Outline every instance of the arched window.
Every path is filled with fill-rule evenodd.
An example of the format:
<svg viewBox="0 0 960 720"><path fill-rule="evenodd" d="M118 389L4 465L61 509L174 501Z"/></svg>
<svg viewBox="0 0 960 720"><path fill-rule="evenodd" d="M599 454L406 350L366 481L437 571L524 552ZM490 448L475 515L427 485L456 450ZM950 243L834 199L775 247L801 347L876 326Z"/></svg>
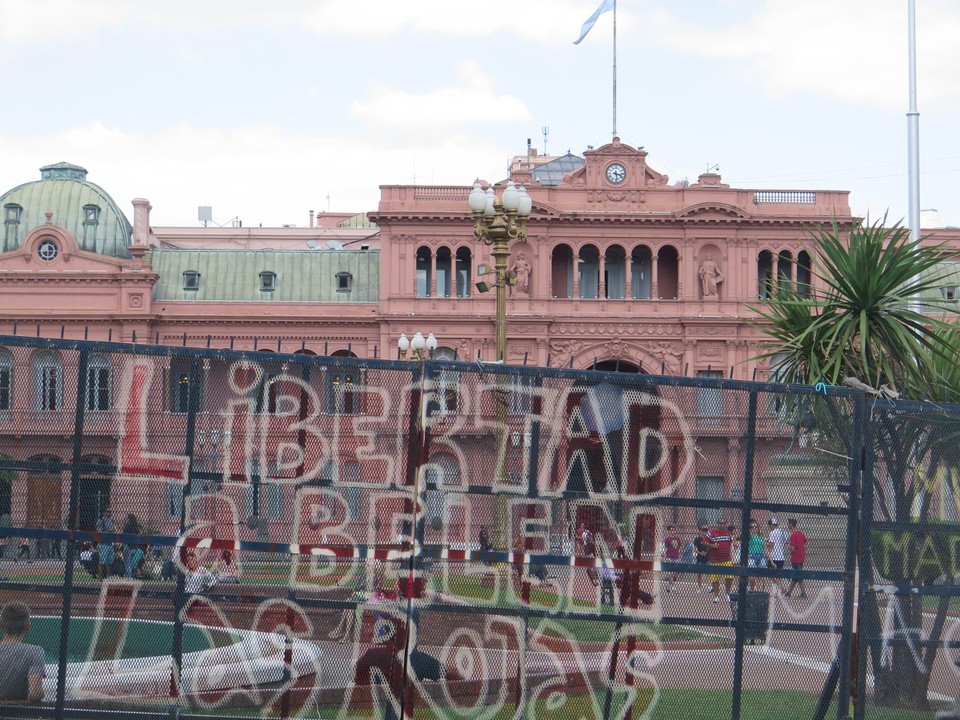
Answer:
<svg viewBox="0 0 960 720"><path fill-rule="evenodd" d="M416 260L416 297L430 297L430 292L432 277L431 278L432 270L431 263L432 257L430 249L425 247L421 247L417 249Z"/></svg>
<svg viewBox="0 0 960 720"><path fill-rule="evenodd" d="M446 414L458 412L460 403L460 376L458 372L443 367L437 372L435 389L428 407L429 414ZM433 359L438 360L448 360L452 361L457 359L456 351L450 348L441 347L434 350Z"/></svg>
<svg viewBox="0 0 960 720"><path fill-rule="evenodd" d="M200 373L196 378L192 378L190 358L173 358L170 370L170 411L176 413L186 413L190 411L191 391L198 394L196 407L200 411L203 407L203 377Z"/></svg>
<svg viewBox="0 0 960 720"><path fill-rule="evenodd" d="M633 250L631 254L631 290L633 299L650 299L652 291L652 252L649 247L641 246Z"/></svg>
<svg viewBox="0 0 960 720"><path fill-rule="evenodd" d="M450 297L451 293L450 288L450 283L452 271L452 259L450 250L447 248L438 248L436 255L436 275L437 297Z"/></svg>
<svg viewBox="0 0 960 720"><path fill-rule="evenodd" d="M659 249L657 256L658 286L659 299L677 299L679 287L679 262L677 250L671 246L666 246Z"/></svg>
<svg viewBox="0 0 960 720"><path fill-rule="evenodd" d="M0 410L10 410L12 406L13 366L11 355L7 351L0 349Z"/></svg>
<svg viewBox="0 0 960 720"><path fill-rule="evenodd" d="M38 354L34 360L34 407L38 410L58 410L62 408L62 363L59 355L51 351L45 351Z"/></svg>
<svg viewBox="0 0 960 720"><path fill-rule="evenodd" d="M471 284L471 270L472 260L471 251L467 248L459 248L456 253L456 291L457 297L469 297Z"/></svg>
<svg viewBox="0 0 960 720"><path fill-rule="evenodd" d="M92 411L105 411L110 409L112 402L112 377L110 361L106 355L96 354L89 357L86 380L86 409Z"/></svg>
<svg viewBox="0 0 960 720"><path fill-rule="evenodd" d="M110 458L97 454L82 456L80 461L82 466L79 482L77 517L77 530L94 531L98 519L111 504L112 466ZM168 485L167 493L168 513L171 500L177 503L176 517L180 517L184 485L172 480Z"/></svg>
<svg viewBox="0 0 960 720"><path fill-rule="evenodd" d="M262 373L259 385L256 389L255 412L274 414L284 412L278 409L278 397L280 386L282 370L277 363L264 361L261 365ZM272 350L262 349L258 352L267 353L272 353Z"/></svg>
<svg viewBox="0 0 960 720"><path fill-rule="evenodd" d="M573 294L573 251L568 245L560 244L553 249L551 261L551 270L552 294L554 298L571 298Z"/></svg>
<svg viewBox="0 0 960 720"><path fill-rule="evenodd" d="M329 367L327 371L327 404L329 413L344 414L355 414L360 412L361 393L358 392L361 381L360 370L356 368L338 367ZM351 350L340 350L334 352L332 357L357 357Z"/></svg>
<svg viewBox="0 0 960 720"><path fill-rule="evenodd" d="M605 252L605 287L607 299L624 299L626 291L626 255L624 249L618 246L612 246Z"/></svg>
<svg viewBox="0 0 960 720"><path fill-rule="evenodd" d="M46 453L28 458L28 462L37 464L37 466L29 470L27 478L27 527L61 529L63 525L61 481L60 470L56 467L62 461L57 457Z"/></svg>
<svg viewBox="0 0 960 720"><path fill-rule="evenodd" d="M783 251L778 255L777 272L777 283L779 292L784 293L789 293L792 289L792 282L791 273L793 262L792 254L787 251Z"/></svg>
<svg viewBox="0 0 960 720"><path fill-rule="evenodd" d="M342 489L342 494L346 502L352 519L357 520L361 520L361 500L362 496L361 489L358 484L361 479L361 465L355 460L347 460L341 463L341 481L345 483Z"/></svg>
<svg viewBox="0 0 960 720"><path fill-rule="evenodd" d="M771 252L765 250L759 253L757 263L758 287L758 298L762 300L769 299L773 292L773 257Z"/></svg>
<svg viewBox="0 0 960 720"><path fill-rule="evenodd" d="M597 299L599 295L599 251L594 245L586 245L580 251L578 258L578 269L579 297L585 299Z"/></svg>
<svg viewBox="0 0 960 720"><path fill-rule="evenodd" d="M444 485L458 487L460 482L459 464L455 456L449 453L441 452L430 457L430 462L425 466L424 479L428 484L434 484L436 489L428 489L425 493L426 519L432 526L450 520L446 508Z"/></svg>
<svg viewBox="0 0 960 720"><path fill-rule="evenodd" d="M812 276L811 268L812 266L810 255L806 251L802 251L798 254L797 261L797 292L800 297L807 298L810 296Z"/></svg>

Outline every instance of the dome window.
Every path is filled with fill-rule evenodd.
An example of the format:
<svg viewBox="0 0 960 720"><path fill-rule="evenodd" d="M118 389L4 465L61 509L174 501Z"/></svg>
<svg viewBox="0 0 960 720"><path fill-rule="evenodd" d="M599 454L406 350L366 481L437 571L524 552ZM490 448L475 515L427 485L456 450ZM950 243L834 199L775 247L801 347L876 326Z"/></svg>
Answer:
<svg viewBox="0 0 960 720"><path fill-rule="evenodd" d="M276 273L269 271L266 271L259 273L260 287L261 292L273 292L276 288Z"/></svg>
<svg viewBox="0 0 960 720"><path fill-rule="evenodd" d="M351 292L353 276L348 272L340 272L336 274L336 292Z"/></svg>
<svg viewBox="0 0 960 720"><path fill-rule="evenodd" d="M189 270L183 272L183 289L187 291L197 291L199 288L199 283L201 274L197 271Z"/></svg>
<svg viewBox="0 0 960 720"><path fill-rule="evenodd" d="M83 206L84 219L83 222L87 225L94 225L98 224L99 220L100 209L98 205L88 204Z"/></svg>
<svg viewBox="0 0 960 720"><path fill-rule="evenodd" d="M19 224L23 207L18 204L12 203L4 206L5 212L5 222L12 224Z"/></svg>
<svg viewBox="0 0 960 720"><path fill-rule="evenodd" d="M59 253L59 249L56 243L52 240L47 239L40 243L37 249L37 253L41 260L47 261L51 261L55 259Z"/></svg>

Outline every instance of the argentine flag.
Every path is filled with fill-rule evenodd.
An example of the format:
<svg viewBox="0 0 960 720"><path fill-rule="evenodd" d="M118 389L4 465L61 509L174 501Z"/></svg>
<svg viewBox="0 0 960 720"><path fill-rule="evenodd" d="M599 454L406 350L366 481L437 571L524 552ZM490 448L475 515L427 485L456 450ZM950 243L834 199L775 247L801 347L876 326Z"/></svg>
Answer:
<svg viewBox="0 0 960 720"><path fill-rule="evenodd" d="M581 29L580 35L577 40L574 41L574 44L579 44L590 31L601 14L613 10L616 0L603 0L598 8L584 23Z"/></svg>

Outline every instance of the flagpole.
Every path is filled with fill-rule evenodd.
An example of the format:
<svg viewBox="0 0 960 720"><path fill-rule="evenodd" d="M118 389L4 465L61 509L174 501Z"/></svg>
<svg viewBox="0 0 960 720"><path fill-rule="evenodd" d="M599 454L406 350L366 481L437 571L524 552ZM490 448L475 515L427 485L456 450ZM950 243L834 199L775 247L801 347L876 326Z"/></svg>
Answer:
<svg viewBox="0 0 960 720"><path fill-rule="evenodd" d="M907 116L908 140L908 224L911 242L917 243L920 239L920 204L919 115L917 102L916 63L916 35L915 0L908 0L908 74L909 78L908 95L909 104Z"/></svg>
<svg viewBox="0 0 960 720"><path fill-rule="evenodd" d="M613 76L612 87L612 114L613 118L612 137L617 138L617 42L616 26L617 14L617 0L614 0L613 7L613 65L612 72Z"/></svg>

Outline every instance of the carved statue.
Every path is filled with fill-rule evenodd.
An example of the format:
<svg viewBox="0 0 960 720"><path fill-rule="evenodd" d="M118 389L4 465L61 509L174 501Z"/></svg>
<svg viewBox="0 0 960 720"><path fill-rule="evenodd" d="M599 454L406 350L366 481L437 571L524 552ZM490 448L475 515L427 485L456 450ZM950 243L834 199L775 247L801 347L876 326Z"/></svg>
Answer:
<svg viewBox="0 0 960 720"><path fill-rule="evenodd" d="M723 282L724 278L717 265L712 259L712 255L708 254L701 265L698 273L701 282L703 295L704 299L715 299L719 298L719 284Z"/></svg>
<svg viewBox="0 0 960 720"><path fill-rule="evenodd" d="M531 268L525 257L524 253L520 251L511 269L516 279L516 283L511 288L511 294L515 293L519 296L529 296L529 283Z"/></svg>
<svg viewBox="0 0 960 720"><path fill-rule="evenodd" d="M580 345L577 341L571 340L558 340L549 342L549 350L551 354L551 361L550 366L563 368L568 367L571 359L579 349Z"/></svg>
<svg viewBox="0 0 960 720"><path fill-rule="evenodd" d="M661 368L654 368L652 372L657 372L662 369L663 373L669 375L679 375L681 371L683 352L672 348L669 342L660 342L655 347L650 348L650 353L660 360L661 364Z"/></svg>

